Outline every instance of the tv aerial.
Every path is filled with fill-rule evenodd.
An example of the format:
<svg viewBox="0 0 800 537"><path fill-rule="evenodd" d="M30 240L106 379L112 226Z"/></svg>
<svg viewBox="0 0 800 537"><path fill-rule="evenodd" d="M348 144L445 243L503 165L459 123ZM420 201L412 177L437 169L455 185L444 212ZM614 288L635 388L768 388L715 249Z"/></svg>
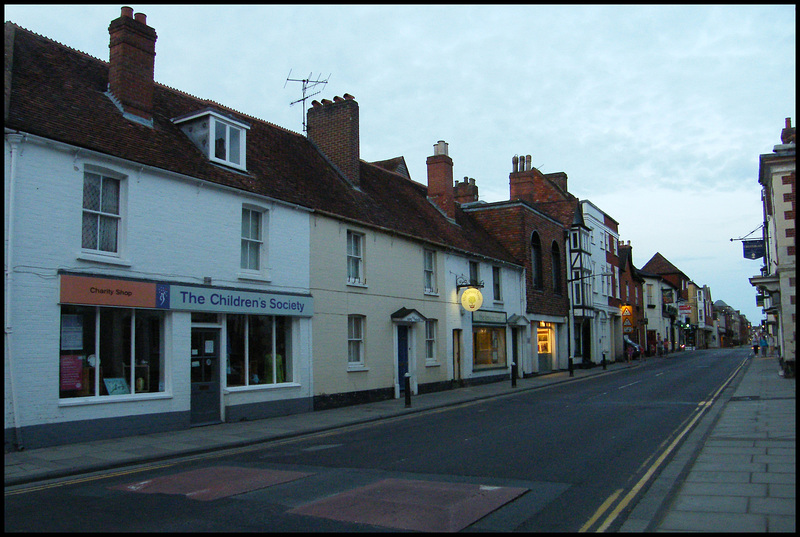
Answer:
<svg viewBox="0 0 800 537"><path fill-rule="evenodd" d="M303 118L302 122L303 126L303 132L307 132L306 117L306 100L315 95L321 93L322 88L308 95L308 91L311 90L320 85L324 86L328 81L331 75L329 74L328 78L321 80L319 75L316 80L312 80L313 73L310 73L308 78L302 79L290 79L292 71L291 68L284 85L284 89L289 81L298 82L302 82L302 98L301 98L290 103L290 107L300 102L303 102Z"/></svg>

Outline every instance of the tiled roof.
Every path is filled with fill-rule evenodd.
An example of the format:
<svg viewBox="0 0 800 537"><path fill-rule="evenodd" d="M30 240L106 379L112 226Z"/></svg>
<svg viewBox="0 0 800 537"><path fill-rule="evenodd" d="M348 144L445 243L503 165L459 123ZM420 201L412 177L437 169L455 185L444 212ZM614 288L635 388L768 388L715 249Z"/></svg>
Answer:
<svg viewBox="0 0 800 537"><path fill-rule="evenodd" d="M398 166L406 164L401 156L374 165L361 161L361 191L350 187L305 136L160 84L154 87L152 128L126 119L107 95L109 64L7 22L5 28L7 49L10 30L14 32L11 89L5 121L6 127L101 153L284 201L332 215L477 255L512 263L515 259L469 216L457 209L455 224L451 223L428 201L426 187L403 176ZM251 125L247 135L247 173L242 173L210 162L172 120L209 107L218 109Z"/></svg>
<svg viewBox="0 0 800 537"><path fill-rule="evenodd" d="M686 275L665 258L665 257L658 252L642 267L642 270L660 275L671 274L677 274L689 279Z"/></svg>

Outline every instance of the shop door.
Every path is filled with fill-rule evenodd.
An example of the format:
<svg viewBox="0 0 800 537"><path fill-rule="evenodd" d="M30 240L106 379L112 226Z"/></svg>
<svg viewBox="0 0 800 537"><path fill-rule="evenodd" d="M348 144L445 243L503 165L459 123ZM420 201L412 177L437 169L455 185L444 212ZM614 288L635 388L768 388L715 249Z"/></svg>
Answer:
<svg viewBox="0 0 800 537"><path fill-rule="evenodd" d="M404 393L405 389L405 375L408 371L408 327L403 325L397 325L398 346L397 350L398 358L398 374L399 388L401 393Z"/></svg>
<svg viewBox="0 0 800 537"><path fill-rule="evenodd" d="M219 331L211 329L192 329L191 354L191 425L200 425L220 422L219 343Z"/></svg>

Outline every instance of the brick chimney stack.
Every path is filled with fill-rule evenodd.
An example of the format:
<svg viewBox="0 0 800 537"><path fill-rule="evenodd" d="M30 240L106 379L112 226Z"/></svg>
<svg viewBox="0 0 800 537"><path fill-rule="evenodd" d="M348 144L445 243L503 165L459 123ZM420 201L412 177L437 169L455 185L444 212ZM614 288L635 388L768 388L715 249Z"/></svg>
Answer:
<svg viewBox="0 0 800 537"><path fill-rule="evenodd" d="M434 147L434 155L427 158L428 191L428 198L451 219L455 219L455 205L453 181L453 161L448 155L448 144L443 141L439 141Z"/></svg>
<svg viewBox="0 0 800 537"><path fill-rule="evenodd" d="M142 13L133 14L133 8L125 6L121 8L121 16L111 22L109 27L110 45L109 90L122 106L124 111L148 120L152 120L154 80L155 44L157 37L155 30L146 24L146 15Z"/></svg>
<svg viewBox="0 0 800 537"><path fill-rule="evenodd" d="M353 96L346 93L342 97L334 97L334 101L323 99L321 103L316 100L312 102L312 107L307 112L307 136L355 188L360 186L360 151L359 128L359 107Z"/></svg>
<svg viewBox="0 0 800 537"><path fill-rule="evenodd" d="M781 138L782 144L788 144L795 143L796 135L796 129L791 126L791 118L785 118L785 127L781 133Z"/></svg>
<svg viewBox="0 0 800 537"><path fill-rule="evenodd" d="M478 188L473 178L464 177L464 182L457 182L454 187L454 198L457 203L462 204L478 201Z"/></svg>
<svg viewBox="0 0 800 537"><path fill-rule="evenodd" d="M512 157L512 171L509 176L510 190L510 200L517 199L531 203L538 203L552 201L562 201L567 191L567 175L563 172L557 172L543 175L537 168L531 166L531 155L519 156Z"/></svg>

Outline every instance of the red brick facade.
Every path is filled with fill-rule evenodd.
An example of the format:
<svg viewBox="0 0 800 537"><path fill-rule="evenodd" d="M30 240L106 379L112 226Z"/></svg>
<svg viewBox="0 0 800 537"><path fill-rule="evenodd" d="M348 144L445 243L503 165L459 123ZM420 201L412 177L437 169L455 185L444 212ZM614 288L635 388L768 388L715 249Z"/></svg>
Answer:
<svg viewBox="0 0 800 537"><path fill-rule="evenodd" d="M568 315L568 303L566 278L567 256L565 241L566 230L562 225L542 215L524 203L511 203L503 202L499 204L479 207L469 213L502 243L526 270L526 279L527 313L544 315L563 316ZM534 231L538 234L541 246L542 274L542 287L538 289L534 287L532 271L532 252L531 241ZM553 260L552 251L555 242L560 258L560 267L558 273L559 290L554 288L555 280L553 276Z"/></svg>

